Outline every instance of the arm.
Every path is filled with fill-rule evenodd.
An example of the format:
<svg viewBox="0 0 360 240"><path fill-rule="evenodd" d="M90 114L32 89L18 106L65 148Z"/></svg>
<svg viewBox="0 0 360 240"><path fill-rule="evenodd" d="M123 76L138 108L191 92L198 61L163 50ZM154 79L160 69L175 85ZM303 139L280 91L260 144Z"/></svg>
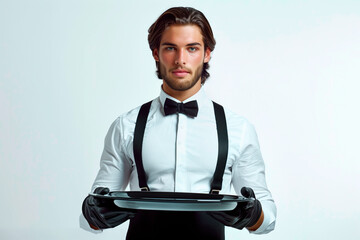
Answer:
<svg viewBox="0 0 360 240"><path fill-rule="evenodd" d="M268 233L274 229L276 216L276 207L270 192L267 187L265 176L265 166L262 157L255 129L250 123L246 122L242 128L242 133L239 151L239 156L233 167L232 176L232 183L237 194L241 194L241 190L243 186L253 189L257 200L261 201L262 211L260 218L255 225L246 228L251 232L258 234Z"/></svg>
<svg viewBox="0 0 360 240"><path fill-rule="evenodd" d="M100 168L97 175L92 187L92 192L98 187L106 187L110 189L110 191L118 191L125 190L129 182L130 175L132 170L132 164L131 160L127 157L124 139L124 135L126 130L122 124L121 118L117 118L112 124L109 129L105 138L103 152L101 156L100 163Z"/></svg>
<svg viewBox="0 0 360 240"><path fill-rule="evenodd" d="M129 178L132 167L130 162L127 158L122 143L122 129L120 124L120 120L119 118L113 122L106 136L104 147L100 162L100 168L92 188L92 192L101 194L105 194L110 191L119 190L124 190L129 182ZM86 230L93 232L92 229L97 230L116 226L127 220L129 217L133 216L133 212L129 212L123 209L120 209L113 204L113 202L105 202L104 200L100 200L91 196L89 196L84 199L82 211L83 213L80 217L80 227Z"/></svg>

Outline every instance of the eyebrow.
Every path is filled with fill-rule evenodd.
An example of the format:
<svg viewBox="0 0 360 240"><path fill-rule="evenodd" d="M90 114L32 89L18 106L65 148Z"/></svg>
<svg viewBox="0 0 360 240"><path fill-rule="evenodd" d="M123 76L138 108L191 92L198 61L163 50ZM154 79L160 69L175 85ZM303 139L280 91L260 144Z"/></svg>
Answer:
<svg viewBox="0 0 360 240"><path fill-rule="evenodd" d="M166 45L167 46L175 46L177 45L169 42L165 42L161 44L162 46ZM201 44L197 42L193 42L195 43L190 43L185 46L201 46Z"/></svg>

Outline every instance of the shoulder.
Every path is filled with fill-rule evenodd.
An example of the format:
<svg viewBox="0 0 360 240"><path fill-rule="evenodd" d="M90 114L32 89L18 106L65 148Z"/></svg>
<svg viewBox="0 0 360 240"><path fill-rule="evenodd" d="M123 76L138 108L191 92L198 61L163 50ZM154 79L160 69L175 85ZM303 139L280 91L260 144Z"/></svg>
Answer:
<svg viewBox="0 0 360 240"><path fill-rule="evenodd" d="M142 105L140 105L118 116L115 120L113 124L115 124L119 127L123 129L123 128L134 127L136 123L137 117L139 113L140 109ZM160 105L157 97L156 99L151 100L151 106L149 115L148 120L150 119L152 114L158 110Z"/></svg>
<svg viewBox="0 0 360 240"><path fill-rule="evenodd" d="M252 123L244 116L233 111L225 107L224 108L225 114L228 127L233 127L250 128L254 128Z"/></svg>
<svg viewBox="0 0 360 240"><path fill-rule="evenodd" d="M260 148L256 131L254 125L245 117L226 108L224 108L225 112L227 125L230 148L234 150L237 154L243 158L252 155L257 154Z"/></svg>
<svg viewBox="0 0 360 240"><path fill-rule="evenodd" d="M257 145L257 135L255 127L247 118L242 115L235 112L225 107L224 108L228 131L230 138L239 141L243 144L248 143L256 143Z"/></svg>

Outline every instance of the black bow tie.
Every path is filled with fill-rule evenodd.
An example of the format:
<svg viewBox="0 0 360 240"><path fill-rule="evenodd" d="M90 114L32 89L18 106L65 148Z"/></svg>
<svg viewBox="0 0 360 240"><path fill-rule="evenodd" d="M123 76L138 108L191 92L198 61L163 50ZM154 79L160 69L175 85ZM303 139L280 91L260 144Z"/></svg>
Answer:
<svg viewBox="0 0 360 240"><path fill-rule="evenodd" d="M176 113L182 113L188 116L192 117L196 117L198 113L198 105L196 100L191 101L186 103L178 103L168 98L166 98L164 105L164 109L165 115L168 115Z"/></svg>

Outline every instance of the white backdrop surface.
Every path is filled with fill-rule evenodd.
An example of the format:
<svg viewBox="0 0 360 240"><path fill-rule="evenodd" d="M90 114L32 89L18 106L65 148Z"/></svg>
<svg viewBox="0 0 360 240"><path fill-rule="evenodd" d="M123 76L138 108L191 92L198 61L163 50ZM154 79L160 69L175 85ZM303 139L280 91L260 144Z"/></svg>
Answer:
<svg viewBox="0 0 360 240"><path fill-rule="evenodd" d="M205 85L207 94L216 101L249 119L256 127L266 166L268 185L278 206L278 218L275 231L267 235L257 236L233 229L226 229L227 239L360 239L358 228L360 212L358 201L360 196L358 148L360 132L359 96L360 76L360 0L326 1L225 1L126 1L104 0L78 1L0 0L0 182L1 196L0 239L124 239L127 224L95 235L80 229L78 223L82 200L89 191L98 169L105 134L113 120L120 114L156 97L160 90L161 81L156 78L155 67L147 42L147 29L163 11L172 6L192 6L202 11L210 21L217 41L210 63L211 77Z"/></svg>

